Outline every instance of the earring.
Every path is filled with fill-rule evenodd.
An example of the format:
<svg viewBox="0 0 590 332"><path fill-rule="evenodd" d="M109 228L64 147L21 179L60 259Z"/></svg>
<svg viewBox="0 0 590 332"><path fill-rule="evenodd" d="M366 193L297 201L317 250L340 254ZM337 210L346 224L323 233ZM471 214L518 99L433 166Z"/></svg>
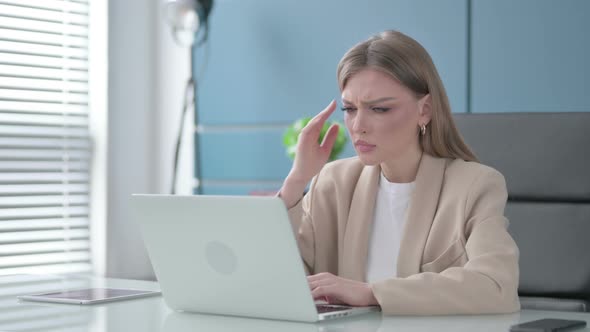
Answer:
<svg viewBox="0 0 590 332"><path fill-rule="evenodd" d="M423 136L425 135L426 131L426 125L424 124L422 124L420 128L421 134Z"/></svg>

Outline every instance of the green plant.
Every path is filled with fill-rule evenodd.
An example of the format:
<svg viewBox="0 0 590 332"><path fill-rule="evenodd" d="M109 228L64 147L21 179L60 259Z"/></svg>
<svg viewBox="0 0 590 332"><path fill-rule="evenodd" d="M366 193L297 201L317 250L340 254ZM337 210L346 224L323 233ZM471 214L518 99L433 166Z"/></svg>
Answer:
<svg viewBox="0 0 590 332"><path fill-rule="evenodd" d="M283 144L286 148L286 152L290 159L294 159L296 151L298 137L302 130L312 118L310 117L304 117L293 122L286 130L283 136ZM319 143L321 143L327 131L332 124L338 124L339 126L338 134L329 158L330 161L336 160L343 151L347 141L346 131L342 125L335 121L329 122L327 120L322 128L319 139Z"/></svg>

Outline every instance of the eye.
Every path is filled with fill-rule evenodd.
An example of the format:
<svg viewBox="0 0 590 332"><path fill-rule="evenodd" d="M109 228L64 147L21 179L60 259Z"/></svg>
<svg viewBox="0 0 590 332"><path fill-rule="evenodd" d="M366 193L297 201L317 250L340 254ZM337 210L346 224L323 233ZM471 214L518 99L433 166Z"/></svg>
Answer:
<svg viewBox="0 0 590 332"><path fill-rule="evenodd" d="M373 107L372 110L377 113L384 113L390 110L390 108L380 107Z"/></svg>
<svg viewBox="0 0 590 332"><path fill-rule="evenodd" d="M342 107L341 109L344 113L345 112L349 113L355 111L356 109L352 107L344 106L346 107Z"/></svg>

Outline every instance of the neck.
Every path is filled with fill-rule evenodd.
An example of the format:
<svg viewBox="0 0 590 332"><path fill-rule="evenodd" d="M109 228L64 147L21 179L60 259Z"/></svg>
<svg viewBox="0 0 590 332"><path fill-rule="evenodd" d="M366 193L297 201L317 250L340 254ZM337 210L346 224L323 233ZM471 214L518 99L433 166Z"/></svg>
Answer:
<svg viewBox="0 0 590 332"><path fill-rule="evenodd" d="M407 150L406 152L399 156L381 163L381 168L385 177L389 182L400 183L407 183L415 181L418 169L422 155L422 151L418 146Z"/></svg>

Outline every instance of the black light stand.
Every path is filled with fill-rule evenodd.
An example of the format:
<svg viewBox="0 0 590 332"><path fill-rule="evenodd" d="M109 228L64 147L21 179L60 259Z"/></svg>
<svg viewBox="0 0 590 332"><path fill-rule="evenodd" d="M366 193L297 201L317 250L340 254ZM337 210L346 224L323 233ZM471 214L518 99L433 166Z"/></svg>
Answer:
<svg viewBox="0 0 590 332"><path fill-rule="evenodd" d="M194 131L195 159L194 177L196 180L196 194L202 194L202 188L199 135L198 129L199 121L198 117L197 88L197 83L195 69L195 63L196 51L199 47L207 42L209 33L208 17L213 6L213 0L167 0L164 7L164 11L168 22L171 26L173 30L173 35L176 41L180 45L190 45L190 74L185 87L183 106L180 119L180 125L176 142L173 165L170 194L176 194L176 183L181 140L183 135L185 119L188 110L192 105L194 116ZM199 41L198 35L202 36Z"/></svg>

